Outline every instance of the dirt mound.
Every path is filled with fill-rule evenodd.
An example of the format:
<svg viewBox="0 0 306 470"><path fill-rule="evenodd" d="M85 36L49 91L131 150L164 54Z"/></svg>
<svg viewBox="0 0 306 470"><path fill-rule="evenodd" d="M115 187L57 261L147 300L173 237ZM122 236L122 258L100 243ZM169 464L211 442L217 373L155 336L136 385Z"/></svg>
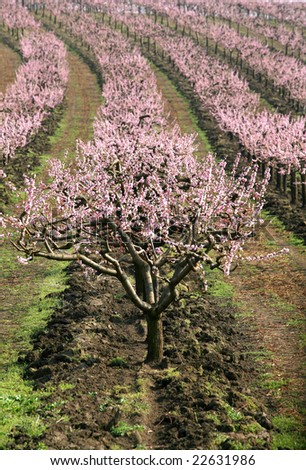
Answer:
<svg viewBox="0 0 306 470"><path fill-rule="evenodd" d="M164 320L165 344L165 358L160 368L151 368L143 363L146 350L146 327L140 313L133 308L116 280L100 277L93 281L86 281L74 265L69 289L64 292L61 308L55 312L46 329L38 334L33 343L33 350L19 358L27 364L27 378L33 380L36 387L53 389L41 414L48 427L43 440L48 449L129 449L136 448L159 449L269 449L271 424L264 407L249 388L250 376L256 374L253 364L248 363L242 332L237 331L234 313L226 306L222 307L199 292L191 294L186 286L178 302L167 311ZM12 448L22 448L24 437L16 428ZM27 435L27 448L36 448L37 443L34 438L30 443Z"/></svg>

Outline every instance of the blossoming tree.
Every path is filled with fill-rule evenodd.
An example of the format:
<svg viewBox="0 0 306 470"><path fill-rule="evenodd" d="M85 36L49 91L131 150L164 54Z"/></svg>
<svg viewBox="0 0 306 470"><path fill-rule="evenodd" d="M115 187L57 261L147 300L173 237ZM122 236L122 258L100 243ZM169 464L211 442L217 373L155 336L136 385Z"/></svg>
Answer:
<svg viewBox="0 0 306 470"><path fill-rule="evenodd" d="M178 284L193 270L199 269L205 276L205 270L219 268L228 274L245 240L252 234L258 213L262 207L266 182L256 185L256 169L248 170L237 177L234 170L230 176L226 175L224 163L217 163L212 155L199 164L192 155L192 143L189 137L180 136L177 129L170 133L164 132L140 136L132 149L127 142L126 157L122 159L102 145L92 153L89 148L82 150L73 166L65 165L55 160L51 162L49 172L50 184L37 183L35 179L27 179L26 198L22 215L18 218L7 217L2 223L16 229L15 236L11 234L15 247L26 254L25 262L40 257L56 260L77 260L85 267L90 268L97 273L116 277L122 284L129 298L146 315L148 330L147 362L161 362L163 352L162 314L176 298Z"/></svg>

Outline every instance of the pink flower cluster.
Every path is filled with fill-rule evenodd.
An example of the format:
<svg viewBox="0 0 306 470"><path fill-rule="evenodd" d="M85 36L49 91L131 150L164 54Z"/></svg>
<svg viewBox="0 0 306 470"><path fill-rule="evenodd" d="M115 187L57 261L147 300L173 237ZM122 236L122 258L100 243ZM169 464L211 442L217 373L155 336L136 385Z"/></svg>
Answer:
<svg viewBox="0 0 306 470"><path fill-rule="evenodd" d="M21 6L17 4L16 0L2 0L0 6L0 18L9 28L14 29L37 29L40 27L39 24L28 11L27 8Z"/></svg>
<svg viewBox="0 0 306 470"><path fill-rule="evenodd" d="M63 99L68 78L68 67L66 59L66 50L62 42L56 38L54 34L40 31L36 31L29 34L20 41L24 62L17 71L15 82L9 86L5 94L0 97L0 150L6 163L14 157L16 149L26 146L40 128L49 111L59 104Z"/></svg>

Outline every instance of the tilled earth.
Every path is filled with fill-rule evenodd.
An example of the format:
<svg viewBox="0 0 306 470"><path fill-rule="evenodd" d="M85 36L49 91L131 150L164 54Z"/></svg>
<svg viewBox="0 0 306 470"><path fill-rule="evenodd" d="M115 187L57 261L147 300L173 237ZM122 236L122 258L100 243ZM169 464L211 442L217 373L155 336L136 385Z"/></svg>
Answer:
<svg viewBox="0 0 306 470"><path fill-rule="evenodd" d="M47 447L53 449L131 449L135 448L158 449L267 449L270 445L271 422L260 397L255 398L250 384L257 372L244 346L246 337L237 327L234 313L226 306L220 306L197 290L193 279L193 295L186 286L179 300L166 313L164 319L165 351L163 365L154 368L144 364L146 345L146 326L140 313L133 308L116 280L102 277L86 282L77 266L71 266L70 286L63 295L62 307L55 312L48 325L34 340L33 351L20 356L20 360L27 365L26 378L33 380L36 387L48 389L52 385L52 391L40 415L49 426L42 440ZM22 448L26 439L28 448L34 448L38 443L16 430L13 436L12 448Z"/></svg>

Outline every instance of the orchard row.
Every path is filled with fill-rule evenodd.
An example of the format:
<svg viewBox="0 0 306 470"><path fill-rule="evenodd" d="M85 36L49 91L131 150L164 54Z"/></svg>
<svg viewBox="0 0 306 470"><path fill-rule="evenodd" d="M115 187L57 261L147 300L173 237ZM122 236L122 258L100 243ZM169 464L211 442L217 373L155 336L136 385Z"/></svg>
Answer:
<svg viewBox="0 0 306 470"><path fill-rule="evenodd" d="M9 87L4 95L0 95L0 151L5 164L15 155L16 149L26 146L41 127L45 119L54 108L62 102L65 93L68 76L68 69L65 46L54 34L45 32L40 26L38 22L33 19L26 9L12 5L12 9L2 4L0 12L3 22L10 28L28 29L29 33L20 39L20 48L24 62L17 71L15 82Z"/></svg>

